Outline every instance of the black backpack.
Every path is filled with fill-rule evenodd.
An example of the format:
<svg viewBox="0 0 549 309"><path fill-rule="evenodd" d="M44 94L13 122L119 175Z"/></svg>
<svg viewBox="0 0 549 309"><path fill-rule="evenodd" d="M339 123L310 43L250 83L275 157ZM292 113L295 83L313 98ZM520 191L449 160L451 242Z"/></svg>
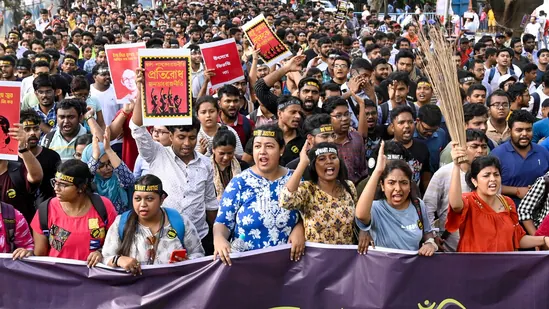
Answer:
<svg viewBox="0 0 549 309"><path fill-rule="evenodd" d="M40 228L46 237L49 237L49 232L50 228L48 225L48 218L49 204L52 198L48 198L48 199L41 203L38 208ZM108 223L108 215L104 204L102 199L100 195L96 194L89 195L93 206L100 216L101 219L106 226Z"/></svg>

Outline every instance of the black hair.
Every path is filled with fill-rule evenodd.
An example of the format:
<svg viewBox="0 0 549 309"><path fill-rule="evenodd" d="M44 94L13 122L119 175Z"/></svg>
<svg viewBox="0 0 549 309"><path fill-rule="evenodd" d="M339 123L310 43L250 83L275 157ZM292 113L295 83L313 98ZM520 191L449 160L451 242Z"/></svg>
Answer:
<svg viewBox="0 0 549 309"><path fill-rule="evenodd" d="M388 64L387 60L383 58L379 57L381 58L374 59L371 64L371 65L375 71L375 68L379 65L383 65ZM364 58L363 60L365 60Z"/></svg>
<svg viewBox="0 0 549 309"><path fill-rule="evenodd" d="M93 134L85 134L77 137L75 141L74 148L76 149L77 146L82 145L88 145L92 143Z"/></svg>
<svg viewBox="0 0 549 309"><path fill-rule="evenodd" d="M28 70L30 70L32 65L32 63L29 59L23 58L19 58L21 59L18 59L15 66L18 67L23 67Z"/></svg>
<svg viewBox="0 0 549 309"><path fill-rule="evenodd" d="M330 114L339 106L344 106L348 108L348 104L346 100L340 97L329 97L323 102L322 111L323 113Z"/></svg>
<svg viewBox="0 0 549 309"><path fill-rule="evenodd" d="M223 95L240 97L240 91L234 86L229 84L225 84L225 85L218 89L217 95L220 100L223 96Z"/></svg>
<svg viewBox="0 0 549 309"><path fill-rule="evenodd" d="M486 49L485 53L485 57L487 58L489 57L497 54L497 49L492 47L490 47Z"/></svg>
<svg viewBox="0 0 549 309"><path fill-rule="evenodd" d="M42 120L42 119L37 113L34 109L24 109L26 110L21 110L20 115L20 123L24 123L26 121L32 121L37 124L38 124L43 121Z"/></svg>
<svg viewBox="0 0 549 309"><path fill-rule="evenodd" d="M195 104L195 109L198 114L200 107L200 106L206 103L211 103L218 112L220 110L218 102L218 99L212 96L203 96L199 98L198 99Z"/></svg>
<svg viewBox="0 0 549 309"><path fill-rule="evenodd" d="M486 47L486 44L482 42L479 42L475 43L473 48L474 52L479 52L480 50L481 49Z"/></svg>
<svg viewBox="0 0 549 309"><path fill-rule="evenodd" d="M413 116L414 114L411 108L411 107L406 104L405 105L401 105L391 110L390 114L390 118L393 122L394 121L398 118L398 116L403 113L408 113Z"/></svg>
<svg viewBox="0 0 549 309"><path fill-rule="evenodd" d="M76 46L72 45L68 45L65 49L65 54L67 57L67 52L71 51L75 53L77 58L78 57L80 56L80 51Z"/></svg>
<svg viewBox="0 0 549 309"><path fill-rule="evenodd" d="M486 87L481 84L474 84L469 87L467 92L467 96L471 96L474 91L478 90L482 91L487 92L487 91Z"/></svg>
<svg viewBox="0 0 549 309"><path fill-rule="evenodd" d="M100 64L96 64L92 69L92 75L95 77L98 73L99 70L103 69L108 70L109 68L107 63L98 63Z"/></svg>
<svg viewBox="0 0 549 309"><path fill-rule="evenodd" d="M311 116L306 118L303 125L303 128L305 135L312 134L312 131L319 128L323 125L330 125L331 123L331 117L327 114L321 113L323 114L315 114Z"/></svg>
<svg viewBox="0 0 549 309"><path fill-rule="evenodd" d="M122 242L118 248L117 254L123 256L129 256L134 240L133 236L136 232L138 224L138 215L135 211L133 205L133 196L132 198L132 207L130 207L130 212L125 226L123 232L123 238ZM152 174L149 174L142 176L136 180L135 184L142 185L158 185L162 186L162 181L156 176ZM161 199L165 197L162 195Z"/></svg>
<svg viewBox="0 0 549 309"><path fill-rule="evenodd" d="M60 102L56 105L56 114L59 109L66 110L73 108L76 110L78 116L80 116L84 114L83 106L86 106L85 101L83 105L83 100L74 98L70 98L72 99L65 99Z"/></svg>
<svg viewBox="0 0 549 309"><path fill-rule="evenodd" d="M33 87L35 91L42 87L50 87L55 90L56 88L50 75L46 74L39 74L33 81Z"/></svg>
<svg viewBox="0 0 549 309"><path fill-rule="evenodd" d="M16 58L13 57L9 55L5 55L5 56L0 57L0 61L6 61L10 63L12 67L14 67L16 62Z"/></svg>
<svg viewBox="0 0 549 309"><path fill-rule="evenodd" d="M528 33L525 33L522 38L522 42L525 43L530 40L534 40L537 38L533 35Z"/></svg>
<svg viewBox="0 0 549 309"><path fill-rule="evenodd" d="M82 90L90 90L90 85L86 77L87 76L80 75L76 75L78 76L74 76L70 84L71 92Z"/></svg>
<svg viewBox="0 0 549 309"><path fill-rule="evenodd" d="M534 63L530 63L526 64L523 68L523 73L528 73L533 71L537 71L538 68L536 64Z"/></svg>
<svg viewBox="0 0 549 309"><path fill-rule="evenodd" d="M543 74L542 78L542 82L545 87L549 87L549 70L544 73Z"/></svg>
<svg viewBox="0 0 549 309"><path fill-rule="evenodd" d="M464 122L466 123L473 119L475 117L487 116L488 112L488 108L485 106L481 104L467 104L463 106L464 116Z"/></svg>
<svg viewBox="0 0 549 309"><path fill-rule="evenodd" d="M365 47L365 52L368 54L372 52L373 50L377 49L381 49L381 47L377 44L370 44Z"/></svg>
<svg viewBox="0 0 549 309"><path fill-rule="evenodd" d="M409 181L410 183L410 192L406 199L412 200L416 199L420 196L417 191L417 187L412 179L413 174L411 169L409 165L403 160L387 160L385 168L380 177L378 188L376 192L375 200L387 199L384 193L381 189L381 185L391 172L395 170L401 170Z"/></svg>
<svg viewBox="0 0 549 309"><path fill-rule="evenodd" d="M509 117L507 123L508 121L508 128L512 130L514 123L517 122L528 123L533 124L536 120L535 116L532 115L529 111L525 110L516 110L518 111L513 111Z"/></svg>
<svg viewBox="0 0 549 309"><path fill-rule="evenodd" d="M513 48L515 47L515 44L520 43L521 43L521 39L517 37L511 39L510 47Z"/></svg>
<svg viewBox="0 0 549 309"><path fill-rule="evenodd" d="M474 129L467 129L466 132L466 142L477 141L482 141L486 143L488 143L488 138L485 133L480 130Z"/></svg>
<svg viewBox="0 0 549 309"><path fill-rule="evenodd" d="M323 142L314 146L308 151L308 155L310 162L309 167L310 179L314 184L318 184L318 178L319 180L318 174L316 170L316 161L317 157L314 152L318 149L328 147L338 149L338 147L335 143ZM344 160L338 156L340 164L339 170L336 179L343 188L354 198L357 198L353 194L352 190L347 182L348 178L348 172Z"/></svg>
<svg viewBox="0 0 549 309"><path fill-rule="evenodd" d="M506 97L510 102L509 96L506 92L500 89L497 89L488 96L486 100L486 106L489 107L490 107L492 98L496 96L501 96Z"/></svg>
<svg viewBox="0 0 549 309"><path fill-rule="evenodd" d="M191 132L192 130L196 130L197 135L200 130L200 126L201 126L199 121L194 115L192 118L192 124L190 125L178 125L166 126L167 129L173 134L178 130L182 132Z"/></svg>
<svg viewBox="0 0 549 309"><path fill-rule="evenodd" d="M10 126L9 122L7 118L1 115L0 116L0 128L6 137L4 141L4 142L6 145L10 143L11 139L9 135L8 136Z"/></svg>
<svg viewBox="0 0 549 309"><path fill-rule="evenodd" d="M537 56L538 58L544 53L549 53L549 49L543 48L541 49L537 52Z"/></svg>
<svg viewBox="0 0 549 309"><path fill-rule="evenodd" d="M478 175L484 168L489 167L496 167L501 174L501 166L500 162L498 158L494 156L481 156L483 157L478 157L473 160L470 166L470 168L465 177L466 182L472 191L476 191L476 188L472 181L472 178L476 180Z"/></svg>
<svg viewBox="0 0 549 309"><path fill-rule="evenodd" d="M411 82L410 79L409 74L405 72L393 72L388 76L387 81L390 83L394 82L392 81L402 82L408 87L409 87Z"/></svg>
<svg viewBox="0 0 549 309"><path fill-rule="evenodd" d="M498 56L502 53L505 52L509 53L510 57L512 58L514 55L514 51L512 49L508 48L502 48L498 50L497 49L496 56Z"/></svg>
<svg viewBox="0 0 549 309"><path fill-rule="evenodd" d="M274 138L281 149L285 146L285 143L283 133L279 126L276 124L269 124L258 127L256 127L253 132L262 130L265 131L274 131L276 135L272 138ZM252 136L251 143L253 145L256 136Z"/></svg>
<svg viewBox="0 0 549 309"><path fill-rule="evenodd" d="M415 55L409 50L407 50L405 49L398 52L395 57L395 63L399 63L397 62L402 58L408 58L412 59L412 63L415 59Z"/></svg>
<svg viewBox="0 0 549 309"><path fill-rule="evenodd" d="M300 106L303 106L302 100L297 97L289 95L283 95L279 97L278 96L277 103L276 101L278 107L279 106L288 102L293 101L291 100L298 101L300 104ZM284 108L278 108L278 110L282 111L286 109L289 105L287 106L282 107Z"/></svg>
<svg viewBox="0 0 549 309"><path fill-rule="evenodd" d="M326 36L321 38L317 41L317 45L319 48L323 46L322 45L328 44L332 44L333 43L331 39L328 37Z"/></svg>
<svg viewBox="0 0 549 309"><path fill-rule="evenodd" d="M87 194L91 194L95 192L95 186L92 181L93 181L93 176L91 173L87 164L80 160L71 159L60 164L57 171L65 175L70 176L75 178L73 184L79 189L86 192Z"/></svg>
<svg viewBox="0 0 549 309"><path fill-rule="evenodd" d="M431 127L436 127L440 126L442 118L442 114L440 109L437 105L433 104L427 104L419 108L417 116L419 120L425 123Z"/></svg>
<svg viewBox="0 0 549 309"><path fill-rule="evenodd" d="M368 60L361 58L356 58L358 59L354 59L351 65L351 70L357 70L362 69L368 71L373 71L373 67Z"/></svg>
<svg viewBox="0 0 549 309"><path fill-rule="evenodd" d="M70 91L70 86L67 79L61 75L59 74L54 74L49 76L53 80L54 89L58 89L62 90L61 96L64 98Z"/></svg>
<svg viewBox="0 0 549 309"><path fill-rule="evenodd" d="M231 146L236 149L237 142L236 137L233 132L232 132L227 128L229 127L222 125L217 131L213 138L212 143L212 148L214 149L221 146Z"/></svg>
<svg viewBox="0 0 549 309"><path fill-rule="evenodd" d="M514 102L518 97L522 97L524 93L524 92L528 90L528 86L526 84L522 83L516 83L512 85L509 88L508 92L511 102Z"/></svg>
<svg viewBox="0 0 549 309"><path fill-rule="evenodd" d="M334 65L335 63L335 61L345 61L347 65L347 66L350 70L351 63L350 59L348 57L342 56L338 56L334 61Z"/></svg>
<svg viewBox="0 0 549 309"><path fill-rule="evenodd" d="M298 85L298 89L301 90L306 84L310 82L315 83L318 85L320 91L322 90L322 86L321 82L316 79L313 77L306 77L301 79Z"/></svg>

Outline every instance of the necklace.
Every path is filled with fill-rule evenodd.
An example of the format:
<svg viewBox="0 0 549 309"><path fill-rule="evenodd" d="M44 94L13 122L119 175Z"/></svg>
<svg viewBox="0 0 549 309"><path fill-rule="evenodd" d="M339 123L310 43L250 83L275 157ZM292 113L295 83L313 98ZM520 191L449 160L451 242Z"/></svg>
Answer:
<svg viewBox="0 0 549 309"><path fill-rule="evenodd" d="M86 213L88 209L88 207L87 203L82 207L75 211L76 210L65 206L61 203L61 206L63 210L68 216L75 217L79 217Z"/></svg>

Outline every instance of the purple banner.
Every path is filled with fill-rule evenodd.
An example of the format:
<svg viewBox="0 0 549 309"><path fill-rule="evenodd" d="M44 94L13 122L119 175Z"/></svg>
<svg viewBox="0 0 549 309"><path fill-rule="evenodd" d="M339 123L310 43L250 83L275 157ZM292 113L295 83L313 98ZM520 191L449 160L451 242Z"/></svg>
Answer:
<svg viewBox="0 0 549 309"><path fill-rule="evenodd" d="M209 258L161 267L144 267L143 275L135 277L120 271L104 267L89 269L79 262L60 259L34 258L23 261L12 261L7 254L0 254L0 308L79 308L201 308L251 308L256 309L279 308L375 308L394 309L417 308L421 309L464 308L472 309L485 308L546 308L549 303L549 256L542 252L495 254L438 254L433 257L422 257L406 251L382 250L370 250L366 256L359 255L352 246L335 247L314 244L307 247L305 257L299 262L290 262L288 246L246 253L233 260L233 266L224 266L219 261L213 262Z"/></svg>

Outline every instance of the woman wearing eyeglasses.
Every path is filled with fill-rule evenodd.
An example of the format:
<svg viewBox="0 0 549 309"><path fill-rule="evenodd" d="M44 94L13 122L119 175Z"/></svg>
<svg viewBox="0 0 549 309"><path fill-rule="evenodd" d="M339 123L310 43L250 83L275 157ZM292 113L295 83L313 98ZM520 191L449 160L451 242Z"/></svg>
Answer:
<svg viewBox="0 0 549 309"><path fill-rule="evenodd" d="M114 150L110 146L110 130L108 127L103 137L104 143L99 143L99 137L94 136L90 145L86 146L82 155L82 161L87 163L91 172L94 177L94 182L97 187L97 192L102 196L109 198L114 205L118 213L122 213L129 210L128 191L133 185L135 181L134 175L124 162L118 156Z"/></svg>
<svg viewBox="0 0 549 309"><path fill-rule="evenodd" d="M157 177L150 174L138 179L134 186L133 201L133 208L127 212L117 217L107 235L103 251L103 263L113 267L120 267L134 274L141 274L141 265L166 264L170 262L172 254L175 250L186 249L186 256L178 255L178 260L192 259L204 256L204 250L197 232L191 221L172 209L161 207L163 202L167 195L162 188L162 181Z"/></svg>
<svg viewBox="0 0 549 309"><path fill-rule="evenodd" d="M60 165L55 177L50 180L56 196L47 202L47 207L40 209L46 209L45 214L46 221L43 226L40 221L40 214L44 210L39 210L34 217L31 224L35 246L33 254L37 256L46 256L87 261L88 266L93 267L103 259L100 250L104 241L106 233L116 218L117 214L113 205L106 197L100 197L102 205L93 204L91 199L95 200L93 186L93 177L87 165L79 160L68 160ZM103 213L106 220L99 214L98 209Z"/></svg>

